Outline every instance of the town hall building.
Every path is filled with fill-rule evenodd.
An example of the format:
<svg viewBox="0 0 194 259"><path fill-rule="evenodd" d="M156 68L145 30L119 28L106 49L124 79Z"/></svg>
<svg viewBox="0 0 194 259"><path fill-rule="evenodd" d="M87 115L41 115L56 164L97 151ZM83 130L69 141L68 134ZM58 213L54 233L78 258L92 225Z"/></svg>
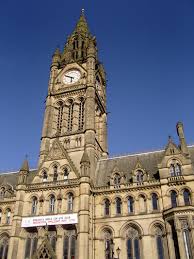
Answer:
<svg viewBox="0 0 194 259"><path fill-rule="evenodd" d="M31 170L26 159L19 172L0 173L0 259L145 259L149 258L158 259L194 259L194 146L188 146L185 139L183 125L180 121L175 127L180 141L177 146L170 137L164 149L145 153L140 153L110 158L108 154L107 140L106 75L103 65L98 59L96 39L89 30L83 10L72 34L68 37L63 50L56 49L52 58L45 109L38 165L36 170Z"/></svg>

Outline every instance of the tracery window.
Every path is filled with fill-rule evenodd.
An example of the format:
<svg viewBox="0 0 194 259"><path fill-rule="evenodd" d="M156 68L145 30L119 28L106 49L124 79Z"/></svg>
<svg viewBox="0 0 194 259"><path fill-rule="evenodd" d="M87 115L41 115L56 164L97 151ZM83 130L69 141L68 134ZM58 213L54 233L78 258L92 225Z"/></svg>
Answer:
<svg viewBox="0 0 194 259"><path fill-rule="evenodd" d="M0 259L7 259L8 252L9 238L8 236L5 236L1 238L0 241Z"/></svg>
<svg viewBox="0 0 194 259"><path fill-rule="evenodd" d="M36 214L37 210L37 207L38 201L37 197L33 197L32 199L32 203L31 214Z"/></svg>
<svg viewBox="0 0 194 259"><path fill-rule="evenodd" d="M53 170L53 181L57 181L58 175L58 169L57 165L54 165Z"/></svg>
<svg viewBox="0 0 194 259"><path fill-rule="evenodd" d="M114 185L118 186L119 184L120 186L121 178L121 177L117 172L114 176Z"/></svg>
<svg viewBox="0 0 194 259"><path fill-rule="evenodd" d="M69 235L71 236L65 236L64 239L63 254L63 259L75 259L76 257L76 237L73 235Z"/></svg>
<svg viewBox="0 0 194 259"><path fill-rule="evenodd" d="M105 259L112 259L114 255L113 247L114 243L113 240L112 233L108 228L106 231L105 229L104 236L105 254Z"/></svg>
<svg viewBox="0 0 194 259"><path fill-rule="evenodd" d="M137 183L143 183L143 172L140 170L137 171L137 177L136 175L137 179Z"/></svg>
<svg viewBox="0 0 194 259"><path fill-rule="evenodd" d="M79 104L79 120L78 129L81 130L83 129L84 123L84 99L82 98Z"/></svg>
<svg viewBox="0 0 194 259"><path fill-rule="evenodd" d="M49 212L54 212L55 210L55 196L53 195L50 196L49 205Z"/></svg>
<svg viewBox="0 0 194 259"><path fill-rule="evenodd" d="M176 207L177 207L177 195L176 191L172 190L170 194L171 196L171 204L173 208Z"/></svg>
<svg viewBox="0 0 194 259"><path fill-rule="evenodd" d="M121 214L122 203L121 198L117 197L116 200L116 214Z"/></svg>
<svg viewBox="0 0 194 259"><path fill-rule="evenodd" d="M152 196L152 206L153 210L158 210L158 198L157 194L153 193Z"/></svg>
<svg viewBox="0 0 194 259"><path fill-rule="evenodd" d="M46 182L48 178L47 172L45 171L44 170L42 176L43 174L43 182Z"/></svg>
<svg viewBox="0 0 194 259"><path fill-rule="evenodd" d="M67 207L68 211L72 211L73 209L73 194L71 193L69 193L67 197Z"/></svg>
<svg viewBox="0 0 194 259"><path fill-rule="evenodd" d="M11 210L8 208L6 211L6 224L10 224L11 216Z"/></svg>
<svg viewBox="0 0 194 259"><path fill-rule="evenodd" d="M37 233L29 233L27 238L26 241L25 255L25 259L29 259L32 258L32 257L36 251L37 247L38 238L37 237Z"/></svg>
<svg viewBox="0 0 194 259"><path fill-rule="evenodd" d="M180 176L182 174L181 170L181 166L174 158L171 163L169 168L170 176Z"/></svg>
<svg viewBox="0 0 194 259"><path fill-rule="evenodd" d="M155 229L155 237L156 247L158 258L159 259L164 259L164 246L163 237L162 228L160 226L156 226Z"/></svg>
<svg viewBox="0 0 194 259"><path fill-rule="evenodd" d="M186 259L191 259L193 258L192 253L192 235L191 235L187 220L188 219L182 219L180 222L181 224L183 239L185 250L186 255Z"/></svg>
<svg viewBox="0 0 194 259"><path fill-rule="evenodd" d="M110 201L107 199L105 199L104 204L104 214L105 216L109 216L110 214Z"/></svg>
<svg viewBox="0 0 194 259"><path fill-rule="evenodd" d="M138 259L142 258L139 256L141 256L140 249L140 239L139 234L136 228L130 227L127 234L127 259Z"/></svg>
<svg viewBox="0 0 194 259"><path fill-rule="evenodd" d="M63 118L63 103L61 102L59 102L58 112L57 123L57 132L60 133L61 133Z"/></svg>
<svg viewBox="0 0 194 259"><path fill-rule="evenodd" d="M184 203L186 206L191 205L191 195L189 190L187 189L186 189L183 191Z"/></svg>
<svg viewBox="0 0 194 259"><path fill-rule="evenodd" d="M69 106L68 114L68 118L67 129L68 131L72 131L73 123L73 109L74 107L72 99Z"/></svg>

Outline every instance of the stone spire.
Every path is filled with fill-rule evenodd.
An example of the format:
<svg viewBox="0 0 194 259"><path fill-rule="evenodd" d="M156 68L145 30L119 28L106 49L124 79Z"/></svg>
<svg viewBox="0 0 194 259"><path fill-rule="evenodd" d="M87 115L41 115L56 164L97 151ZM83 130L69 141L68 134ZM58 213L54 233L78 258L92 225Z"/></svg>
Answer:
<svg viewBox="0 0 194 259"><path fill-rule="evenodd" d="M84 10L83 8L81 11L81 13L80 17L76 25L76 27L74 31L74 33L79 33L77 34L81 33L85 33L83 34L89 33L89 28L85 17Z"/></svg>
<svg viewBox="0 0 194 259"><path fill-rule="evenodd" d="M89 177L90 175L90 169L89 171L90 167L90 162L88 154L86 150L87 149L84 149L84 153L83 154L80 162L81 168L81 176L83 177L87 176L85 177Z"/></svg>
<svg viewBox="0 0 194 259"><path fill-rule="evenodd" d="M29 172L29 166L27 158L23 161L23 163L20 169L20 173L21 171L25 172Z"/></svg>
<svg viewBox="0 0 194 259"><path fill-rule="evenodd" d="M29 165L27 159L27 158L24 160L19 172L18 184L26 184L27 179L27 175L29 172Z"/></svg>

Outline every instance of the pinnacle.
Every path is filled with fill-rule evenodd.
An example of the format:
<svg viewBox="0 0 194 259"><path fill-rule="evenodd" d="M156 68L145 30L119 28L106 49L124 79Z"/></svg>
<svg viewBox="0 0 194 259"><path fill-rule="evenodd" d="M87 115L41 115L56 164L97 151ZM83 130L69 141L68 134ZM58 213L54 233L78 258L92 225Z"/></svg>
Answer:
<svg viewBox="0 0 194 259"><path fill-rule="evenodd" d="M84 32L84 33L89 32L88 24L87 23L84 12L84 9L82 9L81 12L81 14L76 26L75 31L75 32L79 33Z"/></svg>
<svg viewBox="0 0 194 259"><path fill-rule="evenodd" d="M80 164L85 163L90 163L90 162L86 149L85 149L81 160Z"/></svg>
<svg viewBox="0 0 194 259"><path fill-rule="evenodd" d="M21 165L20 171L27 171L28 173L29 169L29 166L27 158L23 161L22 167Z"/></svg>

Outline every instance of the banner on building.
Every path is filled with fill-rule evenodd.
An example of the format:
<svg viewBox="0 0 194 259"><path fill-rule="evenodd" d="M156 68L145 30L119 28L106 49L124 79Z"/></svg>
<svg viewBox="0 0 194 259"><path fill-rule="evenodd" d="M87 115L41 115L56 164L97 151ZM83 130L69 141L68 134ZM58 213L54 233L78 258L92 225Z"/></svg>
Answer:
<svg viewBox="0 0 194 259"><path fill-rule="evenodd" d="M22 222L21 226L25 228L26 227L32 227L50 225L59 225L70 224L74 224L78 223L78 220L77 213L73 213L74 214L51 215L49 216L26 217L22 218Z"/></svg>

